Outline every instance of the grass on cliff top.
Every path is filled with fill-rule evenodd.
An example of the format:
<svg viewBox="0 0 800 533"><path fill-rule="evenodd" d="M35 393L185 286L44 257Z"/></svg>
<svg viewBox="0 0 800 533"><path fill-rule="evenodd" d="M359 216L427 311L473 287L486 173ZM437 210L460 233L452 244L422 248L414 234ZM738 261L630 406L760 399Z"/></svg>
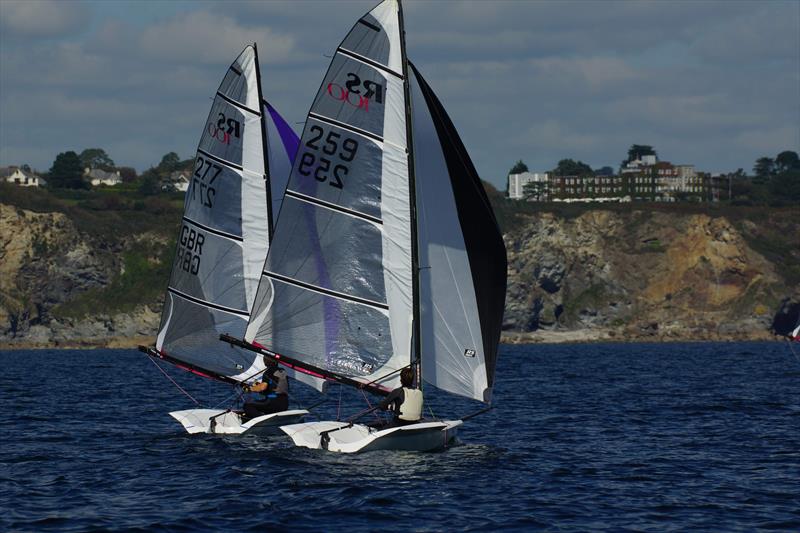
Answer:
<svg viewBox="0 0 800 533"><path fill-rule="evenodd" d="M135 234L152 231L162 234L170 235L177 231L183 207L183 193L165 193L155 196L144 196L135 191L118 191L106 188L101 188L90 190L76 190L42 189L30 187L21 187L11 184L1 183L0 188L0 202L20 208L40 213L57 212L65 214L75 225L78 230L89 235L111 240L118 240Z"/></svg>
<svg viewBox="0 0 800 533"><path fill-rule="evenodd" d="M160 301L168 282L172 259L174 255L174 240L165 245L159 245L155 243L145 244L123 254L124 272L120 274L107 286L86 291L69 302L65 302L52 309L53 317L78 319L88 316L132 311L139 306Z"/></svg>

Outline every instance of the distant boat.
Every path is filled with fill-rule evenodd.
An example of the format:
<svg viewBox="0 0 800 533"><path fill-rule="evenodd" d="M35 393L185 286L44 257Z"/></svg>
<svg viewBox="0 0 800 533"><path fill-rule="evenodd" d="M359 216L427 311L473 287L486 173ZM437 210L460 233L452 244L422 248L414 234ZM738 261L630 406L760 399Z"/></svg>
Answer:
<svg viewBox="0 0 800 533"><path fill-rule="evenodd" d="M265 369L261 356L250 351L219 343L220 332L235 332L243 336L255 300L257 288L291 165L300 141L287 122L263 99L256 46L246 47L229 68L215 96L197 151L193 173L185 198L185 205L175 257L155 347L139 347L145 353L201 376L236 385L257 379ZM240 414L228 409L192 409L169 413L190 432L239 433L255 428L277 428L277 424L300 420L307 410L292 410L259 417L243 423ZM321 390L323 380L304 374L296 377Z"/></svg>
<svg viewBox="0 0 800 533"><path fill-rule="evenodd" d="M490 403L506 292L506 250L492 209L476 171L450 119L429 85L406 59L402 10L398 0L386 0L360 19L340 44L309 112L244 340L227 336L223 339L271 357L288 367L381 396L399 385L399 371L413 367L419 388L424 381L443 391ZM453 439L464 419L434 420L380 430L349 420L286 425L281 428L297 445L340 452L355 452L379 449L429 450L443 447Z"/></svg>

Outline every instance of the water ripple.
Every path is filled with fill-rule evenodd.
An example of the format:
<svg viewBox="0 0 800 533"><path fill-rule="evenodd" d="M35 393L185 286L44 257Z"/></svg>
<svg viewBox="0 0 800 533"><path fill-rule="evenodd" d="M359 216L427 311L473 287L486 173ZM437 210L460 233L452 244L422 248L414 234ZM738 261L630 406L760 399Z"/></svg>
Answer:
<svg viewBox="0 0 800 533"><path fill-rule="evenodd" d="M0 531L168 531L289 529L303 531L342 529L357 531L406 528L420 531L553 530L683 531L688 530L800 530L800 452L798 448L800 397L797 363L781 344L726 344L503 346L498 368L497 409L465 424L458 445L436 453L375 452L351 457L295 448L285 439L244 436L186 435L165 413L187 407L185 400L138 352L122 351L0 352L5 373L0 380L0 423L4 429L0 469ZM172 374L193 395L211 406L228 396L230 390L179 372ZM472 403L428 390L425 402L437 413L468 413L477 409ZM42 370L61 377L48 389L20 386ZM362 409L364 400L346 390L342 410L348 413ZM318 415L336 416L337 389ZM295 387L298 400L306 405L316 401L315 393Z"/></svg>

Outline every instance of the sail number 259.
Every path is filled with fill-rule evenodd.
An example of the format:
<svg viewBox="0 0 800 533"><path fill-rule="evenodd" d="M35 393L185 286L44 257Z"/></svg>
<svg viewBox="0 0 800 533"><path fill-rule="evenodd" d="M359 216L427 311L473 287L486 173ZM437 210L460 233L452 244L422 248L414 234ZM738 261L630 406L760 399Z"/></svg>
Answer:
<svg viewBox="0 0 800 533"><path fill-rule="evenodd" d="M347 137L342 139L340 134L334 131L328 131L326 136L323 128L317 125L312 125L309 129L311 136L304 146L314 151L307 150L301 155L298 170L301 175L306 176L313 174L316 180L322 182L328 182L330 186L341 189L345 186L343 180L349 171L349 166L344 163L351 163L356 155L359 145L355 139ZM314 153L320 151L329 157L324 157Z"/></svg>

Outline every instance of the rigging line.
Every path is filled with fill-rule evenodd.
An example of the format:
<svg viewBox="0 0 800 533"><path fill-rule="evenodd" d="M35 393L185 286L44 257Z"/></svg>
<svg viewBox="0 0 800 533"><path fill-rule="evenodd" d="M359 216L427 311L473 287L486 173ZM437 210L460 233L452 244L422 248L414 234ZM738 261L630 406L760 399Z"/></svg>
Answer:
<svg viewBox="0 0 800 533"><path fill-rule="evenodd" d="M381 376L365 384L368 385L372 385L387 378L392 375L400 372L406 368L413 368L413 365L419 362L419 358L417 358L408 365L399 368L387 374Z"/></svg>
<svg viewBox="0 0 800 533"><path fill-rule="evenodd" d="M336 420L339 421L340 419L341 406L342 398L343 385L341 383L339 387L340 391L337 409L337 416Z"/></svg>
<svg viewBox="0 0 800 533"><path fill-rule="evenodd" d="M786 338L786 342L788 343L790 350L797 361L800 363L800 357L795 351L793 347L793 341L788 338Z"/></svg>
<svg viewBox="0 0 800 533"><path fill-rule="evenodd" d="M193 397L178 384L172 377L168 375L168 373L161 368L157 363L152 356L147 356L153 363L172 383L182 392L188 397L198 406L202 407L202 404Z"/></svg>
<svg viewBox="0 0 800 533"><path fill-rule="evenodd" d="M370 402L364 390L362 388L361 390L362 394L370 410L375 417L378 422L382 421L381 417L378 415L377 410L378 405L377 405L373 407Z"/></svg>

